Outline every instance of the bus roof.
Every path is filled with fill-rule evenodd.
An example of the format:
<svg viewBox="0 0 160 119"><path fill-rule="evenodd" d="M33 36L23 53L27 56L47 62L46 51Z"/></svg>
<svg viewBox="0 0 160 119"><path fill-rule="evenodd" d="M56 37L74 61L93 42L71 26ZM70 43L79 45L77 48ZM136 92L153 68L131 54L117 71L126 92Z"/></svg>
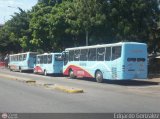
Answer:
<svg viewBox="0 0 160 119"><path fill-rule="evenodd" d="M36 54L38 53L36 52L26 52L22 53L12 54L10 56L18 55L31 53Z"/></svg>
<svg viewBox="0 0 160 119"><path fill-rule="evenodd" d="M63 53L44 53L43 54L39 54L36 56L48 55L52 55L61 54Z"/></svg>
<svg viewBox="0 0 160 119"><path fill-rule="evenodd" d="M119 46L125 44L129 44L134 45L132 44L139 45L137 44L142 45L147 45L145 43L133 42L117 42L119 43L105 44L101 44L89 46L73 47L74 48L66 48L66 50L69 50L82 49L95 48L100 47L106 47Z"/></svg>

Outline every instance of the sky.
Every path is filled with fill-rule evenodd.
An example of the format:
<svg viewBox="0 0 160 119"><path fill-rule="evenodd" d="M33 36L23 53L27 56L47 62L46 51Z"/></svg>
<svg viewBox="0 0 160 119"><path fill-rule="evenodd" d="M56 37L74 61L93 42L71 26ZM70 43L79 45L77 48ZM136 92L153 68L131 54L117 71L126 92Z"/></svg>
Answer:
<svg viewBox="0 0 160 119"><path fill-rule="evenodd" d="M23 10L28 11L26 10L31 10L32 7L36 4L38 0L0 0L0 24L4 24L4 23L12 18L11 15L14 15L14 12L19 12L18 7L19 7Z"/></svg>

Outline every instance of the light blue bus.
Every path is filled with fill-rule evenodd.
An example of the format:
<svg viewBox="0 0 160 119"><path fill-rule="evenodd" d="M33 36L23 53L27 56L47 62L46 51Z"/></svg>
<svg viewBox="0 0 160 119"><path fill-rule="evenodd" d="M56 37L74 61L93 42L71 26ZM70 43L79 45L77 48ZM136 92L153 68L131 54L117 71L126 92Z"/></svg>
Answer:
<svg viewBox="0 0 160 119"><path fill-rule="evenodd" d="M72 78L79 77L87 77L96 78L97 82L101 82L105 79L115 80L119 80L140 79L146 79L147 77L147 46L145 43L129 42L120 42L118 43L108 44L89 46L71 48L67 48L64 52L63 54L64 60L63 73L64 75L68 75Z"/></svg>
<svg viewBox="0 0 160 119"><path fill-rule="evenodd" d="M36 57L37 53L35 52L28 52L24 53L21 53L9 55L9 61L8 68L11 70L23 72L21 71L32 70L33 70L35 62L36 62Z"/></svg>
<svg viewBox="0 0 160 119"><path fill-rule="evenodd" d="M40 54L36 56L36 64L34 68L34 73L45 74L43 75L54 74L61 74L62 72L63 64L62 53L43 53L45 54Z"/></svg>

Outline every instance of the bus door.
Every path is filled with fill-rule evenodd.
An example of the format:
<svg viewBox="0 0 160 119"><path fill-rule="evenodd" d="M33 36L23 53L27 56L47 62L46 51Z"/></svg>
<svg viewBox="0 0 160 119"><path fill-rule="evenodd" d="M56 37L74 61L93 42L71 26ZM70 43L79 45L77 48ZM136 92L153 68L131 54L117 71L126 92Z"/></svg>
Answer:
<svg viewBox="0 0 160 119"><path fill-rule="evenodd" d="M28 57L29 57L28 60L28 67L33 68L36 63L36 54L34 54L30 53Z"/></svg>
<svg viewBox="0 0 160 119"><path fill-rule="evenodd" d="M54 61L53 66L54 64L54 73L62 73L63 61L62 55L60 54L55 54L54 56L54 60L52 61Z"/></svg>

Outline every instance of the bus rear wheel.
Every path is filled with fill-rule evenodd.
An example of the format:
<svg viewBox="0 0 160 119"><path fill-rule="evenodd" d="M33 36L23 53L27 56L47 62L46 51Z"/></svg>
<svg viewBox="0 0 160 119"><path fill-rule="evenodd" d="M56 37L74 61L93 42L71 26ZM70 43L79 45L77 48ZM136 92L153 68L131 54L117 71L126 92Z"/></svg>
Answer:
<svg viewBox="0 0 160 119"><path fill-rule="evenodd" d="M69 77L71 78L75 78L75 76L73 70L69 70Z"/></svg>
<svg viewBox="0 0 160 119"><path fill-rule="evenodd" d="M95 76L96 80L98 83L102 83L103 81L103 75L101 71L97 71Z"/></svg>
<svg viewBox="0 0 160 119"><path fill-rule="evenodd" d="M44 70L44 75L47 76L47 72L48 71Z"/></svg>
<svg viewBox="0 0 160 119"><path fill-rule="evenodd" d="M12 71L11 67L10 66L8 67L10 71Z"/></svg>
<svg viewBox="0 0 160 119"><path fill-rule="evenodd" d="M19 68L19 72L22 73L23 72L20 66Z"/></svg>

